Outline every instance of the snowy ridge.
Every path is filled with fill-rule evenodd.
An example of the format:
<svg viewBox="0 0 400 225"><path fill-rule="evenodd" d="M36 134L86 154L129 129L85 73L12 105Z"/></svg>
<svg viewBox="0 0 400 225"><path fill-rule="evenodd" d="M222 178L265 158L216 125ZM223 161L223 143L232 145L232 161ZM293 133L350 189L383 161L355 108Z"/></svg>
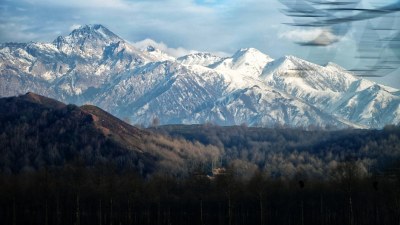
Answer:
<svg viewBox="0 0 400 225"><path fill-rule="evenodd" d="M167 60L174 61L175 59L175 58L156 48L150 45L145 48L147 49L141 49L141 50L146 52L149 56L150 55L154 62L155 61L169 61Z"/></svg>
<svg viewBox="0 0 400 225"><path fill-rule="evenodd" d="M367 127L381 127L386 124L399 123L399 109L400 99L393 93L395 89L380 85L368 80L358 78L335 64L331 63L324 67L314 64L289 56L277 60L266 66L263 73L264 80L271 86L279 90L290 94L306 102L315 106L325 112L345 120Z"/></svg>
<svg viewBox="0 0 400 225"><path fill-rule="evenodd" d="M321 127L342 128L346 127L365 128L381 128L387 124L400 124L400 91L389 87L356 77L338 65L330 63L324 67L289 55L275 60L254 48L241 49L231 56L225 58L206 53L196 53L181 57L176 59L151 46L141 49L136 48L101 25L87 25L73 31L67 36L58 38L52 43L8 43L0 45L0 97L21 94L31 91L67 102L78 104L90 103L99 106L121 118L129 118L132 123L149 124L156 116L162 124L177 123L200 123L211 122L222 125L245 124L254 126Z"/></svg>
<svg viewBox="0 0 400 225"><path fill-rule="evenodd" d="M224 58L217 56L213 55L210 53L196 53L184 56L183 56L177 59L180 63L187 65L202 65L200 66L210 67L217 63L221 62Z"/></svg>
<svg viewBox="0 0 400 225"><path fill-rule="evenodd" d="M253 48L247 48L245 49L241 49L235 53L232 57L226 59L213 66L214 70L220 71L224 73L231 74L233 73L239 76L249 76L258 77L261 73L266 64L273 61L270 57Z"/></svg>

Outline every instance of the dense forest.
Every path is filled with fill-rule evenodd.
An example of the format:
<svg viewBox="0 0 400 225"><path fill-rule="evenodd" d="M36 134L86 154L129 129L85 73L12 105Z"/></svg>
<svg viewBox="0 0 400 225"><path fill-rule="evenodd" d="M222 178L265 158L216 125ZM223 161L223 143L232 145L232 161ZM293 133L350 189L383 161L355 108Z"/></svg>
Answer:
<svg viewBox="0 0 400 225"><path fill-rule="evenodd" d="M156 225L167 224L216 224L225 225L269 224L273 225L286 224L301 225L306 224L331 225L344 224L353 225L400 224L400 173L384 176L373 175L366 177L361 177L355 164L347 163L339 166L329 181L297 177L292 179L278 179L269 177L260 171L245 180L234 175L229 167L225 172L210 177L200 172L194 172L185 177L180 178L168 175L155 175L145 179L134 171L118 171L112 164L98 165L89 169L78 161L59 169L47 169L10 175L0 174L0 215L3 224L35 224L46 225L97 224L101 225L124 224Z"/></svg>
<svg viewBox="0 0 400 225"><path fill-rule="evenodd" d="M382 173L396 164L400 158L400 127L390 125L381 130L362 130L352 129L332 131L273 128L260 128L243 126L223 127L209 124L205 125L172 125L148 128L152 131L176 138L183 138L190 141L215 146L221 151L220 158L217 164L224 167L229 166L234 166L237 174L244 178L252 175L255 171L259 170L271 177L292 178L298 176L320 179L328 179L332 171L345 162L351 162L357 166L361 175L366 176L372 173Z"/></svg>
<svg viewBox="0 0 400 225"><path fill-rule="evenodd" d="M126 224L199 224L242 225L249 224L272 225L287 224L299 225L312 224L327 225L346 224L351 225L400 224L400 126L387 126L381 130L342 130L336 131L249 127L245 126L221 127L210 124L155 126L145 129L131 126L96 107L68 105L31 93L21 96L0 99L0 216L2 224L75 225L86 224L113 225Z"/></svg>

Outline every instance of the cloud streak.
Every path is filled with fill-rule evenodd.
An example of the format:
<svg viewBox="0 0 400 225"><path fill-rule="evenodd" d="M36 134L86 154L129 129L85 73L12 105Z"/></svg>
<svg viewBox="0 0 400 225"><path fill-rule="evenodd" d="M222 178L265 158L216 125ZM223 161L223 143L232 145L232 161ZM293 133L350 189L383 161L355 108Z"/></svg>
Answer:
<svg viewBox="0 0 400 225"><path fill-rule="evenodd" d="M334 43L338 42L341 38L332 33L331 30L324 28L315 28L313 29L296 29L284 32L279 35L282 38L284 38L294 42L297 43L305 45L310 44L308 45L323 46L327 46Z"/></svg>

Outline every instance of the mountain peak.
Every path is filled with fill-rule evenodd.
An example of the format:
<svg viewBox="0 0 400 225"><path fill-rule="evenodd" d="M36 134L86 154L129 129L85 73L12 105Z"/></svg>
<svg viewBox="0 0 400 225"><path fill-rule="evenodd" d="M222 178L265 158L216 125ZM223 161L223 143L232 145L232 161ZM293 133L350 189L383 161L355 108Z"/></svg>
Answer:
<svg viewBox="0 0 400 225"><path fill-rule="evenodd" d="M70 34L70 36L75 37L84 37L93 36L100 37L104 39L113 39L117 38L120 39L119 37L104 26L100 24L94 24L92 25L84 25L77 29L73 30Z"/></svg>
<svg viewBox="0 0 400 225"><path fill-rule="evenodd" d="M232 56L233 62L235 64L240 64L244 63L249 64L264 64L273 60L269 56L263 53L257 49L253 48L243 48L239 50Z"/></svg>
<svg viewBox="0 0 400 225"><path fill-rule="evenodd" d="M81 44L88 41L100 43L101 42L108 44L114 42L123 42L125 41L104 26L100 24L94 24L92 25L84 25L78 28L73 30L69 35L64 37L60 36L53 42L58 48L65 44L69 45L73 45L78 43Z"/></svg>
<svg viewBox="0 0 400 225"><path fill-rule="evenodd" d="M65 107L65 104L56 100L46 97L36 94L32 92L29 92L19 97L22 100L42 105L48 108L61 108Z"/></svg>
<svg viewBox="0 0 400 225"><path fill-rule="evenodd" d="M239 58L244 56L245 55L261 55L266 56L266 55L257 49L253 48L242 48L238 50L232 57L233 58Z"/></svg>

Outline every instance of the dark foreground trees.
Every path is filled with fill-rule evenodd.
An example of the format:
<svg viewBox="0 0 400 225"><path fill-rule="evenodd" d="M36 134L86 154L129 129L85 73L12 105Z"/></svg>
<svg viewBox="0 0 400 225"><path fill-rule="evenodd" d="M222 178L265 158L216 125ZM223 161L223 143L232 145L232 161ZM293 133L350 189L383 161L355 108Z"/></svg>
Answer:
<svg viewBox="0 0 400 225"><path fill-rule="evenodd" d="M341 167L326 180L314 180L298 177L288 180L276 178L272 179L259 172L249 179L242 179L229 172L210 178L200 172L196 172L184 178L156 175L145 179L130 171L117 171L113 166L105 165L88 168L76 163L59 169L49 168L34 172L0 176L0 217L3 224L54 224L58 225L87 224L109 225L130 224L199 224L294 224L323 224L327 225L344 224L372 224L400 224L400 180L397 173L392 171L382 176L357 177L355 170L350 164L345 164Z"/></svg>

